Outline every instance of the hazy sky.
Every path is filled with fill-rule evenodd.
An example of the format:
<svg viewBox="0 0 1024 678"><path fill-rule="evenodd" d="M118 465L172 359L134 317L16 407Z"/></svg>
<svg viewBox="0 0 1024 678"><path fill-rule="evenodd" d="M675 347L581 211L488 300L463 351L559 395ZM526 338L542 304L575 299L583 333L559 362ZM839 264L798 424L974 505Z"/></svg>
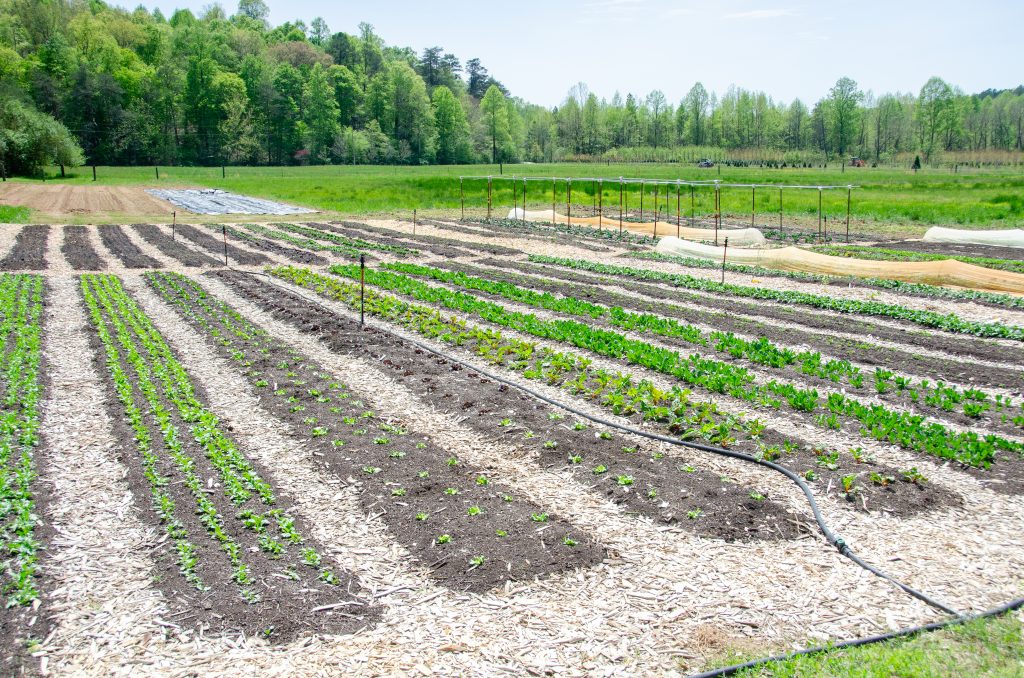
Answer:
<svg viewBox="0 0 1024 678"><path fill-rule="evenodd" d="M812 104L842 75L853 77L863 89L876 92L917 91L931 75L937 75L969 92L1024 84L1024 0L973 0L969 2L941 0L819 0L815 2L651 0L518 0L514 2L401 0L328 2L312 0L268 0L272 23L323 16L332 31L356 32L360 21L370 22L388 44L421 49L438 44L464 61L475 56L516 95L546 106L559 105L572 85L582 80L599 96L610 97L616 90L643 95L658 88L677 102L697 80L721 94L730 84L766 92L786 102L797 96ZM177 7L187 7L199 13L211 0L141 0L144 7L159 7L168 15ZM237 9L237 0L224 0L220 3L230 15ZM134 0L113 0L114 4L136 7Z"/></svg>

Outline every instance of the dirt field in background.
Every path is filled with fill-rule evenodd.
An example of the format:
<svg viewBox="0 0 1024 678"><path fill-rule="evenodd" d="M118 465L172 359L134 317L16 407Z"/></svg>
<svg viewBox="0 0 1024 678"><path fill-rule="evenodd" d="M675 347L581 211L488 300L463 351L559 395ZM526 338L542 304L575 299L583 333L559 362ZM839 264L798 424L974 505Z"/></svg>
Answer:
<svg viewBox="0 0 1024 678"><path fill-rule="evenodd" d="M36 184L9 182L0 185L0 205L25 206L34 210L33 220L40 220L39 217L58 218L103 215L110 217L134 215L168 217L175 208L169 203L147 194L141 186L107 186L69 185L56 183Z"/></svg>

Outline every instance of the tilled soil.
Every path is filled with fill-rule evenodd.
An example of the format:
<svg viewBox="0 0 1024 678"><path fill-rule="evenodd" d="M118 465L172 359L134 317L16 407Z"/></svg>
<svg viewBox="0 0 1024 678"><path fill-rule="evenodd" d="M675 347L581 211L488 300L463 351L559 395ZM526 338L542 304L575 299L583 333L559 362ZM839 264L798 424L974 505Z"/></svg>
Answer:
<svg viewBox="0 0 1024 678"><path fill-rule="evenodd" d="M795 344L796 333L789 328L764 329L767 324L734 317L735 313L783 321L816 329L863 334L865 342L851 342L841 337L829 337L821 350L838 357L855 356L858 362L881 366L913 364L912 372L937 379L950 378L964 384L985 383L1002 388L1024 389L1024 372L949 360L941 361L941 369L932 374L928 366L938 359L913 354L913 345L953 355L964 355L995 362L1010 363L1020 358L1024 363L1024 350L977 338L907 325L906 329L874 324L870 320L815 312L760 300L754 303L739 299L723 298L636 281L622 276L612 277L588 274L548 265L491 259L482 264L589 285L602 284L612 286L650 298L691 303L717 311L702 320L700 311L684 310L693 321L714 326L724 331L766 336L774 341ZM872 338L908 345L907 353L870 345ZM800 337L800 343L820 346L823 339L807 334Z"/></svg>
<svg viewBox="0 0 1024 678"><path fill-rule="evenodd" d="M47 249L47 242L50 232L50 225L29 225L22 228L16 237L15 245L5 258L0 261L0 270L8 271L29 270L45 270L47 266L45 257Z"/></svg>
<svg viewBox="0 0 1024 678"><path fill-rule="evenodd" d="M320 226L351 237L359 237L369 241L387 244L395 243L435 253L442 257L455 256L478 256L482 253L497 255L505 255L518 254L518 252L498 245L482 244L470 241L451 239L421 234L413 235L357 222L345 221L340 223L318 224Z"/></svg>
<svg viewBox="0 0 1024 678"><path fill-rule="evenodd" d="M117 257L126 268L134 269L151 268L159 268L162 264L155 259L143 253L129 238L120 225L104 224L97 227L101 240L110 253Z"/></svg>
<svg viewBox="0 0 1024 678"><path fill-rule="evenodd" d="M250 300L298 328L309 332L312 318L319 329L313 332L337 352L363 354L394 373L395 380L438 409L458 412L465 424L488 438L527 448L543 467L571 468L575 480L633 511L667 523L681 522L698 534L732 540L792 538L800 533L800 521L774 501L750 497L758 491L728 483L705 471L681 469L677 459L649 456L645 441L606 432L581 424L580 429L573 428L560 412L532 398L408 344L397 337L372 328L365 328L334 314L329 315L295 295L238 275L220 275ZM289 304L289 312L273 311L274 298ZM707 518L700 520L686 516L696 511Z"/></svg>
<svg viewBox="0 0 1024 678"><path fill-rule="evenodd" d="M473 276L514 284L518 287L560 295L579 300L586 300L613 308L623 308L689 322L690 312L668 304L641 301L638 297L615 293L596 286L561 283L534 276L511 273L454 262L440 262L439 267ZM909 395L894 388L879 394L868 374L865 381L869 385L858 388L844 381L840 387L856 396L875 399L951 422L960 426L971 427L983 424L986 428L1014 436L1024 434L1021 428L1010 421L1003 421L1004 410L990 410L973 419L960 410L950 411L927 404L922 397L915 402L910 400ZM789 369L773 369L723 351L716 351L687 342L683 338L652 334L651 341L677 347L687 352L696 351L720 361L735 364L754 371L772 375L810 387L835 391L840 385L820 376L804 374L795 362ZM987 369L1004 377L1018 374L1017 372L979 365L980 370L972 371L976 377L984 377ZM802 332L784 331L775 327L779 342L784 346ZM587 319L616 332L624 331L603 317ZM499 296L482 291L459 288L462 292L484 298ZM860 361L860 352L842 356L852 362ZM936 361L957 365L954 361ZM772 327L765 325L764 330L772 331ZM762 332L754 338L768 336ZM580 316L569 316L581 322ZM936 375L937 380L944 378Z"/></svg>
<svg viewBox="0 0 1024 678"><path fill-rule="evenodd" d="M181 575L178 556L171 541L160 539L162 546L152 553L156 564L153 581L175 612L176 623L194 625L216 633L258 635L273 642L286 642L311 633L350 633L378 619L380 612L360 596L360 584L352 574L333 568L336 583L332 585L323 580L302 558L299 550L312 547L320 554L326 550L310 537L311 530L291 511L287 497L277 496L273 507L289 513L294 520L296 531L305 538L301 545L288 545L280 556L263 555L256 531L237 528L241 521L225 520L223 528L238 545L253 582L247 586L252 595L247 601L226 555L209 534L197 512L183 509L196 503L189 490L181 480L168 483L163 489L179 508L174 515L182 523L196 552L196 571L206 588L199 590ZM151 487L135 443L135 433L127 423L124 408L118 400L105 360L106 352L95 330L88 333L94 370L104 376L105 407L120 445L118 458L127 470L127 481L139 514L163 536L163 523L153 506ZM261 514L269 508L254 495L241 504L228 500L220 486L219 473L190 434L178 437L182 450L194 464L193 471L210 487L207 498L217 507L218 514L232 516L246 510ZM181 472L171 458L162 434L153 417L144 418L161 476L181 479ZM178 431L190 431L189 423L183 420L175 406L161 393L160 398ZM313 608L338 602L340 598L347 603L316 614L309 613ZM146 403L137 382L132 386L135 403ZM197 399L202 403L208 400L199 385L194 385ZM263 478L269 477L265 470L252 463Z"/></svg>
<svg viewBox="0 0 1024 678"><path fill-rule="evenodd" d="M150 224L137 224L132 227L142 236L145 241L154 246L164 255L172 258L189 267L206 267L223 265L222 261L191 249L172 239L168 229Z"/></svg>
<svg viewBox="0 0 1024 678"><path fill-rule="evenodd" d="M210 234L188 224L180 224L175 227L177 234L189 240L214 256L222 256L225 250L225 244ZM231 262L242 265L261 265L273 263L271 259L263 254L238 247L229 242L226 246L227 255Z"/></svg>
<svg viewBox="0 0 1024 678"><path fill-rule="evenodd" d="M93 246L85 226L64 226L64 241L61 246L61 252L70 265L77 271L96 271L106 269L106 262L100 258Z"/></svg>
<svg viewBox="0 0 1024 678"><path fill-rule="evenodd" d="M515 238L521 240L528 240L564 244L558 234L553 231L551 235L545 235L541 232L529 232L506 228L489 227L483 223L462 221L459 226L448 222L432 220L423 220L422 222L440 229L486 238ZM612 252L612 248L593 242L588 238L582 236L577 238L573 244L580 249L597 252ZM633 246L623 243L622 247ZM466 226L467 223L472 223L473 227Z"/></svg>
<svg viewBox="0 0 1024 678"><path fill-rule="evenodd" d="M857 502L842 504L854 509L884 511L896 515L909 515L959 503L959 496L937 485L915 484L903 476L899 470L865 458L858 461L849 454L826 456L828 450L816 450L799 439L787 438L768 428L759 433L757 439L741 437L730 445L735 449L757 456L762 446L776 449L781 458L775 460L801 473L813 471L809 476L824 493L842 493L842 477L852 473L861 479L856 493ZM569 447L555 447L557 454L545 448L539 439L533 452L540 455L541 463L567 466L578 473L585 473L602 464L611 471L626 465L631 472L610 475L601 482L617 483L618 475L630 475L635 470L634 481L637 477L650 478L647 490L655 488L658 510L667 509L672 522L685 513L689 518L694 499L685 483L678 479L694 470L654 458L646 459L638 453L647 446L643 441L625 444L614 443L605 450L595 447L586 434L569 442ZM424 397L437 397L433 393L449 380L458 381L458 365L440 369L422 356L417 359L409 355L410 362L416 359L416 373L434 374L438 377L430 382L419 382L415 379L401 382L418 394L425 393ZM486 418L472 425L481 427L484 434L493 436L502 419L501 411L496 404L491 406L492 398L467 399L459 406ZM738 510L741 515L762 505L765 498L761 492L751 488L739 488L746 496L737 504L730 503L729 499L740 498L738 494L722 494L725 504L715 508L730 516ZM641 512L649 514L653 507L643 488L630 487L630 492L621 492L628 500L627 505L633 510L639 510L632 502L639 502ZM468 384L457 386L439 401L439 406L452 408L463 399L457 393L479 391L479 385L470 380ZM318 323L332 322L332 337L343 336L345 319L320 313ZM735 532L733 523L708 534L721 537L737 539L753 530ZM609 451L613 464L604 463L591 466L588 454L595 449L601 452ZM262 289L250 282L246 293L268 295L291 294L274 288ZM667 484L675 485L680 493L675 504L660 493ZM550 432L560 427L549 421L545 427L549 431L544 435L566 435L561 431ZM875 483L867 482L872 471L881 479L893 478L891 482ZM396 350L404 349L401 341L389 334L384 334L389 342L398 342ZM400 361L395 369L407 376L411 370ZM585 390L599 392L604 388L594 383L588 383ZM572 464L577 453L581 457L579 469ZM664 519L665 512L650 514ZM308 312L315 313L313 305L308 305ZM519 420L508 416L511 425ZM736 522L743 527L744 521L736 518ZM611 493L604 489L611 496L616 496L615 487ZM747 504L746 499L753 499L755 504ZM567 380L575 375L569 374L562 377ZM679 434L679 430L668 430L672 434ZM589 486L595 479L584 480ZM473 422L475 417L469 416L466 421ZM235 285L247 283L236 280ZM698 525L697 530L708 528ZM418 348L411 353L418 355ZM738 428L732 431L738 436ZM365 332L360 338L366 340ZM783 529L781 535L789 534ZM763 529L756 534L763 535ZM639 414L634 419L640 421Z"/></svg>
<svg viewBox="0 0 1024 678"><path fill-rule="evenodd" d="M273 240L249 233L240 228L231 227L220 225L219 229L224 229L230 236L245 241L251 248L283 257L294 263L300 264L324 266L330 263L327 258L313 252L283 245ZM212 229L218 229L218 225L206 225Z"/></svg>
<svg viewBox="0 0 1024 678"><path fill-rule="evenodd" d="M903 240L899 241L878 243L878 246L887 249L954 256L980 257L1019 261L1024 261L1024 248L968 244L927 242L920 240Z"/></svg>
<svg viewBox="0 0 1024 678"><path fill-rule="evenodd" d="M260 400L273 415L290 424L300 439L326 467L341 479L359 478L364 489L359 496L367 512L379 514L395 536L442 584L460 590L484 591L507 582L597 564L605 557L604 551L594 540L555 515L547 515L540 506L519 497L516 489L488 480L485 474L458 459L458 450L446 450L367 411L366 406L317 364L278 341L249 340L233 335L233 347L211 342L226 357L241 349L253 367L246 375L260 394ZM291 313L292 299L285 296L279 300L265 300L277 315ZM306 328L317 334L330 328L320 328L317 315L306 318ZM255 282L249 275L225 272L217 277ZM483 556L483 563L474 566L470 559Z"/></svg>

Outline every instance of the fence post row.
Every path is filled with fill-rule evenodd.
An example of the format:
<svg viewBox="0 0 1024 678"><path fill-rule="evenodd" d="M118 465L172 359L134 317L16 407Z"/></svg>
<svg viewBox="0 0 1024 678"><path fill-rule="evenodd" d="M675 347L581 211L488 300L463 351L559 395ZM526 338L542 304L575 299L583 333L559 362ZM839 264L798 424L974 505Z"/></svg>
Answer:
<svg viewBox="0 0 1024 678"><path fill-rule="evenodd" d="M465 209L464 186L464 179L460 176L459 180L460 182L460 192L461 214L461 220L464 221L465 219Z"/></svg>

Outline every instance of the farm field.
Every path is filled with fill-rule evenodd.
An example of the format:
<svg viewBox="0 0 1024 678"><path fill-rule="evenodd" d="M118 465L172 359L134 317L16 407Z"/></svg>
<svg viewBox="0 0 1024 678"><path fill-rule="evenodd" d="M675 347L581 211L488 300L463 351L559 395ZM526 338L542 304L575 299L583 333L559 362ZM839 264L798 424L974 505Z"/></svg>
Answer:
<svg viewBox="0 0 1024 678"><path fill-rule="evenodd" d="M500 175L605 178L602 201L609 215L618 211L618 177L776 184L859 186L854 192L851 229L883 235L920 235L931 225L949 225L965 228L1019 228L1024 226L1024 205L1020 197L1024 184L1019 172L1010 170L926 169L916 172L887 168L778 169L730 167L703 169L681 164L560 164L491 166L487 165L408 167L401 166L269 167L227 167L223 174L220 167L160 167L158 181L154 167L98 167L98 184L115 186L212 187L288 202L327 212L354 215L371 213L407 218L412 211L452 217L461 208L458 177ZM817 228L817 190L784 192L784 227ZM750 189L723 189L721 197L724 217L739 224L750 224L751 209ZM772 189L760 189L755 196L755 225L772 227L778 224L779 195ZM466 208L474 216L486 214L486 180L465 180ZM829 224L845 221L846 190L823 193L823 213ZM573 182L574 212L593 208L598 200L592 182ZM531 181L527 196L530 209L551 208L551 184ZM501 217L513 206L513 189L509 182L495 182L493 204ZM93 184L91 168L85 167L69 172L63 180L55 168L49 170L50 181L67 184ZM712 189L694 194L694 211L698 217L714 213ZM666 196L663 187L658 202L663 214L676 215L675 195ZM640 209L640 185L627 187L625 201L632 211ZM558 205L566 205L566 185L560 181L555 191ZM36 220L67 221L67 216L36 214ZM653 187L646 187L647 210L654 206ZM681 198L681 215L689 215L689 195ZM0 186L0 205L8 205L4 192L13 189ZM125 221L124 215L112 214L112 220Z"/></svg>
<svg viewBox="0 0 1024 678"><path fill-rule="evenodd" d="M654 256L648 236L507 221L454 220L444 193L428 219L336 216L176 224L138 217L132 223L7 225L0 229L0 331L5 392L0 525L3 550L0 658L4 673L109 674L131 664L151 673L686 675L744 660L981 612L1020 597L1024 582L1024 305L1018 297L874 280L850 281L729 266L724 271L681 258ZM798 660L743 675L841 674L862 665L887 676L914 662L959 662L977 672L1014 675L1023 654L1019 613L898 643ZM327 169L270 183L261 195L302 204L300 182L326 181ZM913 595L844 556L847 550L922 595ZM225 189L256 192L230 169ZM166 182L204 183L197 170L187 180L169 169ZM381 201L416 172L383 184ZM127 171L110 181L127 187L137 180Z"/></svg>

